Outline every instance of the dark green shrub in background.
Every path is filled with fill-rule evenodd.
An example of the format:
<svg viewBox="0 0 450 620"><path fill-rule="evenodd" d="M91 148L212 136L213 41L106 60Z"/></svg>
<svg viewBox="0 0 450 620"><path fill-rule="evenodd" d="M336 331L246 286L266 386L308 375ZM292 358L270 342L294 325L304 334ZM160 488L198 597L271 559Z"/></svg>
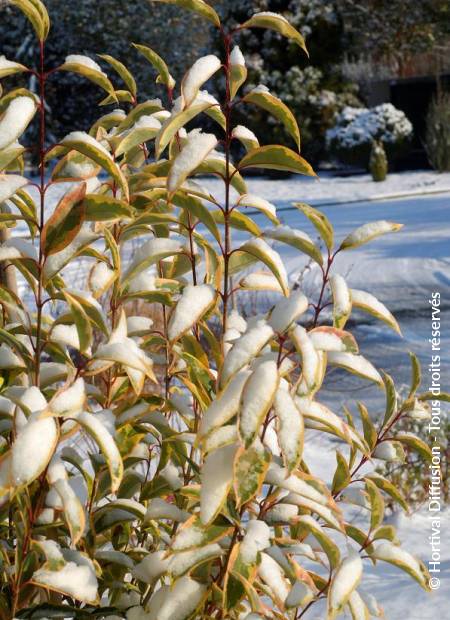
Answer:
<svg viewBox="0 0 450 620"><path fill-rule="evenodd" d="M437 171L441 172L450 171L450 94L446 93L435 98L430 105L427 116L426 135L426 150L430 163Z"/></svg>

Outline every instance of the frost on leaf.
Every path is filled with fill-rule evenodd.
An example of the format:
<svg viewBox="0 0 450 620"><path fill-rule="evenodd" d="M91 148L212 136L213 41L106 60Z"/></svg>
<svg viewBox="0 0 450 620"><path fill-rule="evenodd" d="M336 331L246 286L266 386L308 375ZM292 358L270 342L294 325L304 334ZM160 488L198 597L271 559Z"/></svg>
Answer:
<svg viewBox="0 0 450 620"><path fill-rule="evenodd" d="M334 275L330 277L330 282L333 298L333 318L334 326L338 328L343 328L351 312L352 306L352 302L349 289L348 288L344 278L339 275Z"/></svg>

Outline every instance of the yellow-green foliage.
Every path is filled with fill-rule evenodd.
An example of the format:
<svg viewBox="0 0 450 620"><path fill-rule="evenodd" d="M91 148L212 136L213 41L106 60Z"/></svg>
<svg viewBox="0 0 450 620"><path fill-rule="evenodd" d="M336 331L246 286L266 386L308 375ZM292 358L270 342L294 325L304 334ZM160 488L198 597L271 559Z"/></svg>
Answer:
<svg viewBox="0 0 450 620"><path fill-rule="evenodd" d="M0 526L2 542L0 618L114 616L160 620L219 618L299 618L305 608L328 596L328 618L334 618L348 607L366 609L356 590L368 557L397 564L427 589L425 566L398 548L393 527L382 527L386 497L407 509L403 498L387 478L371 474L372 456L389 460L402 459L402 444L427 453L421 440L396 434L396 422L416 407L426 412L426 396L417 395L421 373L414 357L411 393L398 400L394 384L358 352L358 345L345 324L356 306L399 330L395 317L369 293L350 290L334 268L334 257L401 227L393 222L371 222L335 242L332 225L322 212L306 205L296 205L322 238L320 245L301 232L279 227L275 207L260 197L248 194L244 174L247 168L274 169L314 176L312 168L298 152L279 145L260 146L257 137L233 125L233 112L246 77L245 60L233 46L234 31L223 30L225 57L203 57L176 86L165 61L150 49L138 48L157 69L159 83L175 106L167 111L159 100L142 101L132 75L121 62L106 55L107 75L94 61L75 54L56 67L45 66L45 41L51 24L41 0L12 0L28 18L40 42L41 55L30 69L1 59L2 77L12 73L35 76L39 95L23 89L4 93L0 101L0 190L3 227L13 227L19 219L29 227L29 240L8 238L0 248L0 259L26 284L28 304L4 283L0 288L1 317L0 340L1 395ZM46 85L62 71L73 71L96 83L114 110L101 116L88 133L75 131L46 151ZM320 388L332 364L378 384L386 393L386 414L376 425L362 404L356 417L334 413L320 403ZM290 288L286 270L273 242L295 247L301 256L316 262L323 275L321 288L310 298ZM329 481L310 473L302 451L311 430L332 434L339 445L336 470ZM41 176L37 183L22 174L24 150L18 142L33 116L39 127ZM267 315L246 321L233 310L233 296L239 291L269 290L273 307ZM272 28L304 54L304 38L281 16L258 14L240 28ZM300 146L298 123L283 103L261 91L251 100L279 118ZM217 27L221 24L213 8L201 0L172 0L173 4L193 10ZM202 90L205 80L225 75L228 95L219 103ZM194 177L210 173L223 180L224 191L212 196ZM356 496L366 508L366 520L360 529L346 521ZM184 126L206 113L212 119L215 132L186 131ZM48 208L48 188L66 182L64 195L53 209ZM271 228L263 234L247 209L260 209ZM248 152L238 162L231 159L231 145L238 138ZM328 324L322 309L332 303L334 324ZM247 238L240 246L233 243L233 229Z"/></svg>

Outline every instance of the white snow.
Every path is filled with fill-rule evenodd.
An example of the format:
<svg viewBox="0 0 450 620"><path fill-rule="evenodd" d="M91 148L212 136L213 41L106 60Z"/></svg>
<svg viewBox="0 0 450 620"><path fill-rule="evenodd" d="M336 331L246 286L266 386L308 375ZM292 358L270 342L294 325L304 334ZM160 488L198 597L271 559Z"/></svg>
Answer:
<svg viewBox="0 0 450 620"><path fill-rule="evenodd" d="M400 329L395 318L389 310L374 296L367 292L355 289L350 289L351 302L354 307L365 309L374 314L389 325L400 334Z"/></svg>
<svg viewBox="0 0 450 620"><path fill-rule="evenodd" d="M91 603L95 603L98 595L97 590L98 585L96 575L93 567L86 564L78 565L74 562L69 562L54 572L53 571L42 568L33 573L32 580L37 583L56 591L64 593L80 601Z"/></svg>
<svg viewBox="0 0 450 620"><path fill-rule="evenodd" d="M277 366L274 361L268 361L261 364L255 369L245 385L242 394L241 405L239 419L239 432L246 445L253 442L257 435L261 425L272 404L279 382L279 376Z"/></svg>
<svg viewBox="0 0 450 620"><path fill-rule="evenodd" d="M243 370L236 375L210 405L203 415L200 425L199 433L202 438L208 435L213 429L222 425L229 421L238 412L243 388L251 372Z"/></svg>
<svg viewBox="0 0 450 620"><path fill-rule="evenodd" d="M1 150L13 143L22 135L33 117L36 109L36 103L31 97L25 96L14 97L9 104L0 121L0 150Z"/></svg>
<svg viewBox="0 0 450 620"><path fill-rule="evenodd" d="M318 381L320 368L320 358L313 344L309 335L303 326L297 325L291 332L291 338L295 346L301 355L302 361L302 376L301 393L307 393L315 388Z"/></svg>
<svg viewBox="0 0 450 620"><path fill-rule="evenodd" d="M181 151L173 161L167 180L167 189L171 192L175 192L182 184L186 179L190 173L196 169L216 146L218 142L216 136L212 134L194 133L189 135Z"/></svg>
<svg viewBox="0 0 450 620"><path fill-rule="evenodd" d="M204 462L201 472L200 515L201 520L204 525L209 524L219 511L231 487L233 476L233 463L237 448L237 445L228 445L208 454Z"/></svg>
<svg viewBox="0 0 450 620"><path fill-rule="evenodd" d="M76 415L81 412L82 409L86 400L85 386L83 378L78 378L69 388L58 394L55 397L50 404L50 409L55 416L67 416Z"/></svg>
<svg viewBox="0 0 450 620"><path fill-rule="evenodd" d="M102 70L98 63L89 57L84 55L75 54L71 54L65 57L65 64L76 64L84 66L88 68L106 75Z"/></svg>
<svg viewBox="0 0 450 620"><path fill-rule="evenodd" d="M289 297L281 299L275 306L272 311L268 320L268 323L277 334L282 334L304 313L305 313L308 307L308 300L301 291L293 291Z"/></svg>
<svg viewBox="0 0 450 620"><path fill-rule="evenodd" d="M206 560L218 557L222 554L222 548L216 543L205 545L197 549L188 551L178 552L171 557L169 564L169 573L174 577L180 576L198 564Z"/></svg>
<svg viewBox="0 0 450 620"><path fill-rule="evenodd" d="M168 326L168 334L169 340L173 342L178 339L196 324L212 305L216 297L215 289L211 285L205 284L199 285L189 285L184 288L181 296L170 318Z"/></svg>
<svg viewBox="0 0 450 620"><path fill-rule="evenodd" d="M329 281L333 297L333 316L336 327L341 328L345 325L347 318L351 311L352 303L349 289L345 280L340 274L335 274L331 276Z"/></svg>
<svg viewBox="0 0 450 620"><path fill-rule="evenodd" d="M11 471L11 478L13 485L19 486L27 484L37 478L44 470L51 458L56 447L58 436L58 428L56 422L53 418L39 418L39 412L31 415L26 424L19 432L12 446ZM36 443L36 437L40 438Z"/></svg>
<svg viewBox="0 0 450 620"><path fill-rule="evenodd" d="M275 18L288 24L289 24L289 21L282 15L278 13L267 11L261 11L263 12L258 12L253 16L256 17L266 17Z"/></svg>
<svg viewBox="0 0 450 620"><path fill-rule="evenodd" d="M145 583L150 584L161 577L165 573L168 571L169 561L165 556L167 555L165 551L157 551L147 554L143 560L134 567L132 573L135 578Z"/></svg>
<svg viewBox="0 0 450 620"><path fill-rule="evenodd" d="M192 66L186 74L183 79L181 88L185 107L189 106L195 98L200 88L221 66L221 61L216 55L207 55L197 60Z"/></svg>
<svg viewBox="0 0 450 620"><path fill-rule="evenodd" d="M225 385L232 376L250 362L261 350L267 343L274 334L272 327L262 318L242 336L233 346L226 356L221 371L221 384Z"/></svg>
<svg viewBox="0 0 450 620"><path fill-rule="evenodd" d="M245 58L240 49L239 46L235 45L232 50L230 56L230 64L233 66L239 65L245 67Z"/></svg>
<svg viewBox="0 0 450 620"><path fill-rule="evenodd" d="M348 556L344 558L333 578L328 595L328 606L330 617L344 606L350 596L351 592L356 588L362 576L363 568L363 564L360 555L355 551L351 550Z"/></svg>
<svg viewBox="0 0 450 620"><path fill-rule="evenodd" d="M206 591L206 587L198 582L188 577L182 577L176 581L173 587L164 598L157 615L157 620L184 620L192 614L200 603Z"/></svg>
<svg viewBox="0 0 450 620"><path fill-rule="evenodd" d="M274 410L278 420L278 441L284 457L286 467L292 469L300 460L303 450L303 445L304 425L303 418L287 389L280 385L275 395L274 402Z"/></svg>
<svg viewBox="0 0 450 620"><path fill-rule="evenodd" d="M80 343L77 329L75 325L71 325L57 324L52 330L49 339L51 342L55 342L63 345L67 345L76 349L80 349Z"/></svg>
<svg viewBox="0 0 450 620"><path fill-rule="evenodd" d="M232 137L240 141L248 148L257 148L259 145L259 141L257 137L253 131L242 125L238 125L233 128L232 133Z"/></svg>
<svg viewBox="0 0 450 620"><path fill-rule="evenodd" d="M20 189L28 184L28 180L24 177L19 175L13 174L0 174L0 203L3 203L16 193ZM1 125L0 130L1 132Z"/></svg>
<svg viewBox="0 0 450 620"><path fill-rule="evenodd" d="M253 238L245 243L240 249L256 256L260 259L263 257L270 264L272 269L286 291L288 288L288 279L285 266L278 252L274 250L260 237L258 238Z"/></svg>
<svg viewBox="0 0 450 620"><path fill-rule="evenodd" d="M186 521L190 515L189 513L180 509L174 504L168 502L160 498L154 498L148 504L145 517L145 521L155 519L168 519L179 522Z"/></svg>
<svg viewBox="0 0 450 620"><path fill-rule="evenodd" d="M0 72L12 70L15 71L13 70L24 68L22 67L24 66L19 63L12 61L8 60L4 55L0 55Z"/></svg>

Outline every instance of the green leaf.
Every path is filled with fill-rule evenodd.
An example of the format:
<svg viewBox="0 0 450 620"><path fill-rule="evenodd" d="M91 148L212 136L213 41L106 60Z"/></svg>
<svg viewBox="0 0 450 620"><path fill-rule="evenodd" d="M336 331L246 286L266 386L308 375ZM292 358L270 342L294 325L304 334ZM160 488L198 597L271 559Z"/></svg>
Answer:
<svg viewBox="0 0 450 620"><path fill-rule="evenodd" d="M183 191L178 191L173 195L172 200L173 204L183 209L201 222L209 231L212 234L216 241L221 242L220 233L213 216L201 200Z"/></svg>
<svg viewBox="0 0 450 620"><path fill-rule="evenodd" d="M69 245L78 233L84 220L85 214L84 199L86 191L86 184L82 183L73 190L64 195L56 207L52 215L46 222L41 235L41 246L43 253L47 256L54 254L62 250Z"/></svg>
<svg viewBox="0 0 450 620"><path fill-rule="evenodd" d="M253 104L267 111L282 123L289 134L294 140L300 152L300 131L296 120L290 109L277 97L268 92L257 90L256 89L249 92L243 99L244 102Z"/></svg>
<svg viewBox="0 0 450 620"><path fill-rule="evenodd" d="M146 59L147 61L151 63L158 73L156 82L164 84L169 90L173 89L176 83L174 79L170 74L168 67L162 58L148 46L132 43L133 47L139 51Z"/></svg>
<svg viewBox="0 0 450 620"><path fill-rule="evenodd" d="M381 221L370 222L359 227L349 234L340 245L340 250L353 249L358 247L366 243L379 236L392 232L396 232L401 229L404 225L384 220L379 220Z"/></svg>
<svg viewBox="0 0 450 620"><path fill-rule="evenodd" d="M155 143L155 155L158 160L164 150L180 129L199 114L206 111L214 105L210 101L206 100L197 99L187 108L175 114L173 114L164 122L160 131L157 136Z"/></svg>
<svg viewBox="0 0 450 620"><path fill-rule="evenodd" d="M68 149L72 149L81 153L95 162L111 175L120 188L126 200L129 200L129 191L127 181L121 169L113 160L110 154L95 140L90 136L81 132L75 132L65 137L61 142L62 146Z"/></svg>
<svg viewBox="0 0 450 620"><path fill-rule="evenodd" d="M400 505L405 511L405 512L409 512L408 505L404 498L402 494L393 483L378 474L370 474L365 478L370 478L371 481L375 483L377 487L386 493Z"/></svg>
<svg viewBox="0 0 450 620"><path fill-rule="evenodd" d="M377 439L377 433L374 425L369 415L367 408L363 404L359 402L358 405L359 410L363 426L364 437L371 451L375 448L376 443Z"/></svg>
<svg viewBox="0 0 450 620"><path fill-rule="evenodd" d="M416 436L411 433L396 433L393 439L400 442L418 454L427 461L432 461L432 452L430 448L423 440Z"/></svg>
<svg viewBox="0 0 450 620"><path fill-rule="evenodd" d="M367 478L365 480L366 488L368 495L370 503L370 525L371 531L375 530L382 524L384 517L384 501L380 491L373 481Z"/></svg>
<svg viewBox="0 0 450 620"><path fill-rule="evenodd" d="M248 72L246 66L238 64L235 64L230 66L230 96L233 100L238 90L246 81Z"/></svg>
<svg viewBox="0 0 450 620"><path fill-rule="evenodd" d="M124 218L129 218L131 215L131 210L129 205L125 202L110 196L99 194L87 194L83 200L83 206L85 210L85 221L109 221Z"/></svg>
<svg viewBox="0 0 450 620"><path fill-rule="evenodd" d="M332 490L333 494L338 493L344 489L350 483L351 479L350 471L346 460L342 454L338 451L336 451L336 457L337 465L333 479L332 486Z"/></svg>
<svg viewBox="0 0 450 620"><path fill-rule="evenodd" d="M299 155L290 149L280 145L268 145L254 149L248 153L242 158L237 167L240 170L247 168L252 168L273 169L316 177L316 175L309 163Z"/></svg>
<svg viewBox="0 0 450 620"><path fill-rule="evenodd" d="M300 527L300 531L302 530L306 533L312 534L317 540L323 549L327 556L331 567L336 568L340 562L340 554L339 549L336 544L325 532L324 528L312 517L308 515L300 516L297 522Z"/></svg>
<svg viewBox="0 0 450 620"><path fill-rule="evenodd" d="M330 252L333 248L334 242L334 234L332 225L324 213L304 203L294 203L294 206L300 210L306 216L316 229L323 240L326 246Z"/></svg>
<svg viewBox="0 0 450 620"><path fill-rule="evenodd" d="M84 412L76 416L76 422L82 426L86 431L96 441L106 460L110 474L111 480L111 492L116 492L119 487L123 477L123 462L114 439L99 419L95 415Z"/></svg>
<svg viewBox="0 0 450 620"><path fill-rule="evenodd" d="M195 169L195 174L203 175L214 174L218 175L224 179L226 175L226 163L225 159L212 156L210 156ZM229 171L231 178L231 186L241 195L247 193L247 187L245 181L232 164L229 164Z"/></svg>
<svg viewBox="0 0 450 620"><path fill-rule="evenodd" d="M261 234L261 230L251 218L234 209L228 217L228 221L230 226L235 229L250 233L252 236L259 237ZM223 224L225 220L223 211L219 210L213 210L211 214L216 223Z"/></svg>
<svg viewBox="0 0 450 620"><path fill-rule="evenodd" d="M26 17L33 27L37 36L40 41L43 41L47 38L50 26L50 23L47 11L43 3L38 0L11 0L11 4L19 8Z"/></svg>
<svg viewBox="0 0 450 620"><path fill-rule="evenodd" d="M436 400L444 402L450 402L450 393L446 392L432 393L434 392L427 392L419 396L419 400L424 401L422 400L429 401Z"/></svg>
<svg viewBox="0 0 450 620"><path fill-rule="evenodd" d="M421 383L421 368L420 363L417 357L414 353L410 352L411 368L411 386L409 394L410 399L413 395L414 396Z"/></svg>
<svg viewBox="0 0 450 620"><path fill-rule="evenodd" d="M247 449L241 446L236 454L234 464L234 489L238 508L243 506L258 494L262 486L271 458L270 452L260 443L256 443Z"/></svg>
<svg viewBox="0 0 450 620"><path fill-rule="evenodd" d="M200 15L209 21L216 26L220 28L220 19L218 15L215 10L202 0L151 0L157 2L163 2L169 4L173 4L192 11Z"/></svg>
<svg viewBox="0 0 450 620"><path fill-rule="evenodd" d="M135 80L132 74L124 64L113 57L107 54L99 54L99 57L109 64L117 73L121 78L129 90L133 97L136 97L137 92L137 88Z"/></svg>
<svg viewBox="0 0 450 620"><path fill-rule="evenodd" d="M90 320L79 301L72 296L67 292L63 290L63 294L70 308L73 319L76 326L80 345L80 350L83 354L88 350L92 343L93 334L92 325Z"/></svg>
<svg viewBox="0 0 450 620"><path fill-rule="evenodd" d="M288 226L278 226L278 227L264 231L264 236L287 244L299 250L307 255L320 265L323 265L323 258L320 251L307 234L302 231L294 229Z"/></svg>
<svg viewBox="0 0 450 620"><path fill-rule="evenodd" d="M267 243L260 238L256 238L248 241L239 247L239 252L246 252L262 262L267 266L277 279L282 289L285 296L288 296L289 290L287 275L284 266L278 253L273 250Z"/></svg>
<svg viewBox="0 0 450 620"><path fill-rule="evenodd" d="M383 422L383 426L387 425L390 422L397 411L397 395L394 382L392 378L387 374L383 372L383 381L385 386L386 398L386 408Z"/></svg>
<svg viewBox="0 0 450 620"><path fill-rule="evenodd" d="M238 29L249 28L263 28L272 30L293 41L308 55L308 53L304 38L288 21L285 17L280 14L263 12L255 14L248 20L241 25Z"/></svg>
<svg viewBox="0 0 450 620"><path fill-rule="evenodd" d="M71 72L87 78L90 81L101 87L104 90L111 96L115 98L115 90L112 84L106 75L99 71L83 64L78 62L64 62L59 68L59 70L64 71Z"/></svg>

